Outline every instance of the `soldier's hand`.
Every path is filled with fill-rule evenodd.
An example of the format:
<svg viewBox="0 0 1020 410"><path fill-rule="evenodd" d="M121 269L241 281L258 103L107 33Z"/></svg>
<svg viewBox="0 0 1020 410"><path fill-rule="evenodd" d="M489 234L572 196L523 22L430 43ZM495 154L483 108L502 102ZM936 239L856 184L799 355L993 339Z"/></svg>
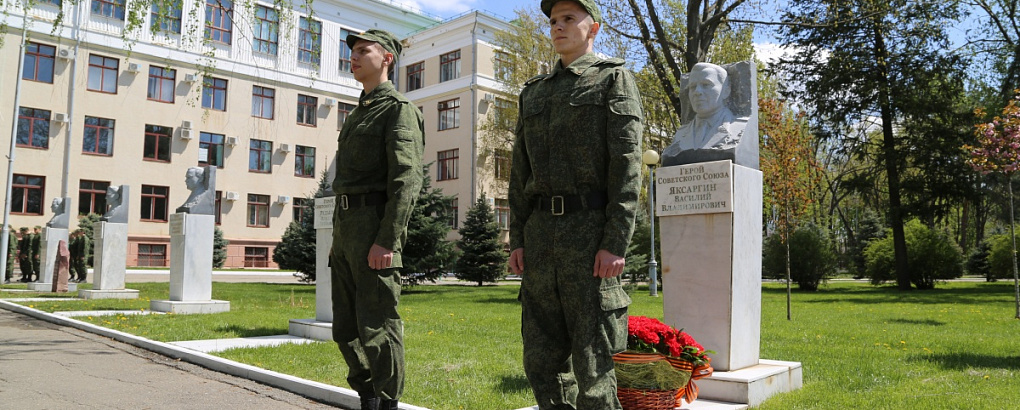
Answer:
<svg viewBox="0 0 1020 410"><path fill-rule="evenodd" d="M368 264L371 269L378 270L389 268L392 263L393 251L382 247L376 244L373 244L368 255Z"/></svg>
<svg viewBox="0 0 1020 410"><path fill-rule="evenodd" d="M524 268L524 252L523 248L517 248L512 251L509 258L509 263L511 270L514 274L520 275L523 274Z"/></svg>
<svg viewBox="0 0 1020 410"><path fill-rule="evenodd" d="M625 259L615 255L604 249L600 249L596 255L595 259L593 276L601 278L610 278L618 276L622 273L625 265Z"/></svg>

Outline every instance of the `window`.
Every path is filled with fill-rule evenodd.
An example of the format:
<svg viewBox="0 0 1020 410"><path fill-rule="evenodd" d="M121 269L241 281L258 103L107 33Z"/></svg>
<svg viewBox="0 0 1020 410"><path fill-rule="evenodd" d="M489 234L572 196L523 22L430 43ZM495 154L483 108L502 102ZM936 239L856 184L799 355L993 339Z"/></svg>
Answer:
<svg viewBox="0 0 1020 410"><path fill-rule="evenodd" d="M300 62L318 65L320 63L321 51L321 43L322 23L309 18L301 17L299 25L298 60Z"/></svg>
<svg viewBox="0 0 1020 410"><path fill-rule="evenodd" d="M168 219L169 187L159 186L142 185L141 200L141 220L153 222L166 222Z"/></svg>
<svg viewBox="0 0 1020 410"><path fill-rule="evenodd" d="M293 221L300 223L303 223L306 211L309 211L313 208L314 200L305 198L293 198ZM312 214L309 212L308 216L312 218Z"/></svg>
<svg viewBox="0 0 1020 410"><path fill-rule="evenodd" d="M440 82L444 82L450 80L458 78L460 75L460 49L440 56Z"/></svg>
<svg viewBox="0 0 1020 410"><path fill-rule="evenodd" d="M269 266L269 251L267 247L245 247L244 267L265 268Z"/></svg>
<svg viewBox="0 0 1020 410"><path fill-rule="evenodd" d="M150 66L149 70L148 89L147 99L151 100L172 103L174 102L174 90L177 70L154 66Z"/></svg>
<svg viewBox="0 0 1020 410"><path fill-rule="evenodd" d="M44 4L51 4L58 7L62 7L62 0L43 0L39 3Z"/></svg>
<svg viewBox="0 0 1020 410"><path fill-rule="evenodd" d="M138 244L138 266L147 267L155 267L166 266L167 255L167 248L165 244Z"/></svg>
<svg viewBox="0 0 1020 410"><path fill-rule="evenodd" d="M43 196L45 184L45 176L40 176L14 174L14 178L12 186L11 207L11 213L18 214L43 215Z"/></svg>
<svg viewBox="0 0 1020 410"><path fill-rule="evenodd" d="M508 199L504 199L496 198L494 202L495 206L495 215L497 224L503 229L506 230L508 229L508 224L510 211Z"/></svg>
<svg viewBox="0 0 1020 410"><path fill-rule="evenodd" d="M493 116L492 120L497 128L502 130L513 131L516 126L516 118L513 114L513 108L515 107L516 103L506 99L497 97L494 100L492 104L493 112Z"/></svg>
<svg viewBox="0 0 1020 410"><path fill-rule="evenodd" d="M231 44L232 18L232 0L206 0L206 7L205 38L212 41L227 44Z"/></svg>
<svg viewBox="0 0 1020 410"><path fill-rule="evenodd" d="M252 45L255 52L277 55L278 47L279 21L279 15L278 11L272 8L264 6L256 6L255 19L253 26L253 33L254 41Z"/></svg>
<svg viewBox="0 0 1020 410"><path fill-rule="evenodd" d="M211 77L203 77L202 102L202 107L208 109L222 111L226 110L227 80Z"/></svg>
<svg viewBox="0 0 1020 410"><path fill-rule="evenodd" d="M151 25L159 31L166 33L170 33L181 34L182 0L171 0L164 2L153 2L151 12Z"/></svg>
<svg viewBox="0 0 1020 410"><path fill-rule="evenodd" d="M440 131L459 127L459 99L455 99L453 100L444 101L438 103L439 117L439 125L438 129Z"/></svg>
<svg viewBox="0 0 1020 410"><path fill-rule="evenodd" d="M295 152L295 175L303 177L315 177L315 154L316 148L298 145L297 144Z"/></svg>
<svg viewBox="0 0 1020 410"><path fill-rule="evenodd" d="M511 154L509 150L501 149L496 149L493 154L494 172L496 178L502 180L508 180L510 176L511 164Z"/></svg>
<svg viewBox="0 0 1020 410"><path fill-rule="evenodd" d="M23 67L23 79L48 83L53 83L53 79L55 58L55 47L36 43L28 42L25 52Z"/></svg>
<svg viewBox="0 0 1020 410"><path fill-rule="evenodd" d="M348 104L349 103L338 102L338 130L342 129L344 124L350 113L352 111L356 108L356 105Z"/></svg>
<svg viewBox="0 0 1020 410"><path fill-rule="evenodd" d="M173 128L169 127L152 125L145 125L143 156L144 159L153 161L166 162L171 162L171 149Z"/></svg>
<svg viewBox="0 0 1020 410"><path fill-rule="evenodd" d="M273 111L275 95L275 90L273 89L259 86L253 86L252 111L252 116L260 118L273 119Z"/></svg>
<svg viewBox="0 0 1020 410"><path fill-rule="evenodd" d="M298 94L297 117L297 123L303 125L316 126L316 110L318 105L316 97Z"/></svg>
<svg viewBox="0 0 1020 410"><path fill-rule="evenodd" d="M272 142L254 139L250 139L249 171L253 172L270 173L271 169Z"/></svg>
<svg viewBox="0 0 1020 410"><path fill-rule="evenodd" d="M109 182L85 180L80 180L79 187L79 215L85 215L93 213L102 215L106 213L107 209L106 196L106 191L110 184Z"/></svg>
<svg viewBox="0 0 1020 410"><path fill-rule="evenodd" d="M91 9L93 14L101 15L102 16L124 20L125 12L125 0L92 0L91 5Z"/></svg>
<svg viewBox="0 0 1020 410"><path fill-rule="evenodd" d="M222 191L217 190L215 193L214 211L215 221L215 225L221 225L222 199Z"/></svg>
<svg viewBox="0 0 1020 410"><path fill-rule="evenodd" d="M200 132L199 153L199 165L205 165L214 166L222 168L224 163L223 159L224 149L224 142L225 136L221 134L216 134L205 132Z"/></svg>
<svg viewBox="0 0 1020 410"><path fill-rule="evenodd" d="M83 145L83 153L112 156L113 152L114 132L115 121L112 119L108 119L86 116L85 119Z"/></svg>
<svg viewBox="0 0 1020 410"><path fill-rule="evenodd" d="M351 73L351 51L346 42L346 39L350 32L346 30L341 30L339 37L339 71L342 73Z"/></svg>
<svg viewBox="0 0 1020 410"><path fill-rule="evenodd" d="M407 66L407 90L408 92L423 88L423 83L424 61Z"/></svg>
<svg viewBox="0 0 1020 410"><path fill-rule="evenodd" d="M111 58L90 54L89 59L87 90L116 94L117 77L119 66L119 60L115 58Z"/></svg>
<svg viewBox="0 0 1020 410"><path fill-rule="evenodd" d="M248 202L247 215L247 226L252 227L260 227L269 228L269 206L270 196L268 195L248 194L247 198Z"/></svg>
<svg viewBox="0 0 1020 410"><path fill-rule="evenodd" d="M451 218L449 222L451 229L458 229L459 221L459 199L455 197L451 199Z"/></svg>
<svg viewBox="0 0 1020 410"><path fill-rule="evenodd" d="M510 77L512 68L509 54L502 51L496 51L494 58L494 77L498 80L504 82L510 82Z"/></svg>
<svg viewBox="0 0 1020 410"><path fill-rule="evenodd" d="M440 181L454 179L458 179L458 164L459 152L458 148L453 150L441 151L437 153L437 169L438 173L437 180Z"/></svg>
<svg viewBox="0 0 1020 410"><path fill-rule="evenodd" d="M17 146L45 149L48 149L50 121L51 111L24 107L19 107L19 111L17 137Z"/></svg>

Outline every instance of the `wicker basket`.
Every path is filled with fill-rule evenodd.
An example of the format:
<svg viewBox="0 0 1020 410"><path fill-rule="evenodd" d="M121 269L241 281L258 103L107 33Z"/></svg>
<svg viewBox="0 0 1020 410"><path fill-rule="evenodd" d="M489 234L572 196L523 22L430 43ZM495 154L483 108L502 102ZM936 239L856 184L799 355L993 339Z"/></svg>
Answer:
<svg viewBox="0 0 1020 410"><path fill-rule="evenodd" d="M617 394L620 402L624 410L673 410L676 406L676 397L678 390L645 390L639 389L619 388Z"/></svg>

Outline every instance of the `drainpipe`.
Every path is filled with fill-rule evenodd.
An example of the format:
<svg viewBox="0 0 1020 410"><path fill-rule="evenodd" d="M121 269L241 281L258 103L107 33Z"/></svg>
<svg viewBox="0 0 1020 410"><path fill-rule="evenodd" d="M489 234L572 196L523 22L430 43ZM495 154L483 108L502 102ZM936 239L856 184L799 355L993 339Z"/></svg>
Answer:
<svg viewBox="0 0 1020 410"><path fill-rule="evenodd" d="M0 229L0 280L6 277L9 241L11 233L8 227L12 204L13 169L16 151L17 125L19 114L20 99L23 73L24 69L24 57L27 46L28 16L29 8L26 0L22 5L23 20L21 45L19 55L13 111L11 137L9 148L4 214L2 231Z"/></svg>
<svg viewBox="0 0 1020 410"><path fill-rule="evenodd" d="M471 31L472 37L472 78L470 87L471 93L471 109L472 127L471 150L471 197L468 204L473 204L478 197L477 188L477 176L478 172L477 168L478 150L478 131L477 127L478 119L477 107L478 103L477 98L477 80L478 76L477 69L478 65L477 46L477 36L476 32L478 23L479 12L475 10L474 23Z"/></svg>
<svg viewBox="0 0 1020 410"><path fill-rule="evenodd" d="M63 162L63 170L61 192L61 198L69 197L70 159L72 132L76 99L76 95L75 91L77 75L76 70L81 40L80 32L81 10L82 5L80 4L75 7L75 14L74 27L72 31L75 42L73 58L71 61L70 73L71 77L69 85L69 103L67 121L65 124L65 148Z"/></svg>

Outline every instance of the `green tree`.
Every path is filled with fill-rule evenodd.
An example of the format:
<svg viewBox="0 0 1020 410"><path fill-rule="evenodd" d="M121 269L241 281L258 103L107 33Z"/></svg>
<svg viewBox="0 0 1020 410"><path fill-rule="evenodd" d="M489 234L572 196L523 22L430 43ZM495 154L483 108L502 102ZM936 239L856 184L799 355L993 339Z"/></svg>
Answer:
<svg viewBox="0 0 1020 410"><path fill-rule="evenodd" d="M316 234L314 226L314 205L310 204L302 209L301 221L292 221L285 231L280 242L274 250L273 255L273 261L282 269L296 270L296 275L302 282L310 283L316 281ZM320 177L316 191L309 196L313 198L322 198L330 189L327 172L323 171Z"/></svg>
<svg viewBox="0 0 1020 410"><path fill-rule="evenodd" d="M227 250L229 243L229 241L225 239L222 231L219 227L215 227L214 232L213 268L222 268L226 262L227 256Z"/></svg>
<svg viewBox="0 0 1020 410"><path fill-rule="evenodd" d="M95 244L94 237L94 224L100 221L101 215L94 213L89 213L89 214L79 217L78 225L78 229L84 233L89 240L89 245L87 265L90 267L94 267L94 260L95 252L94 248Z"/></svg>
<svg viewBox="0 0 1020 410"><path fill-rule="evenodd" d="M917 289L933 289L937 281L958 278L963 274L963 254L959 247L942 231L929 228L915 218L905 224L905 231L909 255L907 276ZM873 284L878 284L900 276L896 269L891 234L883 238L871 241L865 251L867 272Z"/></svg>
<svg viewBox="0 0 1020 410"><path fill-rule="evenodd" d="M403 269L401 269L402 285L415 286L426 281L434 283L454 266L458 257L454 244L446 239L451 227L452 210L451 203L454 197L444 195L441 189L432 189L429 169L432 164L426 164L420 195L412 210L407 230L407 239L403 247L402 257Z"/></svg>
<svg viewBox="0 0 1020 410"><path fill-rule="evenodd" d="M775 279L785 279L795 281L801 290L816 291L821 283L834 275L836 265L831 243L827 233L820 227L811 223L796 227L785 240L778 231L766 238L763 245L763 276Z"/></svg>
<svg viewBox="0 0 1020 410"><path fill-rule="evenodd" d="M457 264L456 278L463 280L475 282L481 287L485 281L491 282L502 278L506 272L507 255L503 249L504 245L500 239L500 228L495 220L492 209L488 204L483 193L468 211L464 224L460 229L461 239L456 243L462 252Z"/></svg>

